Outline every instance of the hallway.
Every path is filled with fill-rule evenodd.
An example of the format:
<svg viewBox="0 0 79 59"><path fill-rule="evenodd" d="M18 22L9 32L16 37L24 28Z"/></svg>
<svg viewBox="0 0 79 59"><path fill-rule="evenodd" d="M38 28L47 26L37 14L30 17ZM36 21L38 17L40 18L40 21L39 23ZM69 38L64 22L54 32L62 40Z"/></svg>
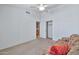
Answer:
<svg viewBox="0 0 79 59"><path fill-rule="evenodd" d="M47 54L47 51L48 47L54 44L54 42L48 39L41 39L37 40L38 39L34 40L33 40L29 42L18 45L10 48L5 49L1 51L0 50L0 55L42 55Z"/></svg>

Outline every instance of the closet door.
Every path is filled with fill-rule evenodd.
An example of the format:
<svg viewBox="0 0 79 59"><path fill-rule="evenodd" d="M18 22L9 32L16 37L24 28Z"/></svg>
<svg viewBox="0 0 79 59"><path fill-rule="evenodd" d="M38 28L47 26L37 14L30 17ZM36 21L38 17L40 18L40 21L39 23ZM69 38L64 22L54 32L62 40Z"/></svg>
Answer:
<svg viewBox="0 0 79 59"><path fill-rule="evenodd" d="M52 21L48 21L47 24L47 30L48 34L47 37L51 39L52 39L52 30L53 32L52 27Z"/></svg>

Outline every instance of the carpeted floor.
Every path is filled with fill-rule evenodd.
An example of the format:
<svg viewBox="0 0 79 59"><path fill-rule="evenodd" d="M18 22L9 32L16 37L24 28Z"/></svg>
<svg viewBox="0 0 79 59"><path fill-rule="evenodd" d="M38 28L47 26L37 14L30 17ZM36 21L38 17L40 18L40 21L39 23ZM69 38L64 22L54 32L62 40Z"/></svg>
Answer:
<svg viewBox="0 0 79 59"><path fill-rule="evenodd" d="M43 55L47 53L47 51L48 47L54 44L54 41L53 41L49 39L38 39L25 43L21 44L10 48L5 49L0 51L0 55Z"/></svg>

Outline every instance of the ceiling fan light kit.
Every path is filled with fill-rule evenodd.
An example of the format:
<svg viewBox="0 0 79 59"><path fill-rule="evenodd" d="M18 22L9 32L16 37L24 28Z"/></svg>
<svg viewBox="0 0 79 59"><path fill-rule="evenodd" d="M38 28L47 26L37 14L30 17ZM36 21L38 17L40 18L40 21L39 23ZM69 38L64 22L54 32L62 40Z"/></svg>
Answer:
<svg viewBox="0 0 79 59"><path fill-rule="evenodd" d="M46 9L44 8L48 6L47 5L41 4L40 5L38 8L39 8L39 11L44 11Z"/></svg>
<svg viewBox="0 0 79 59"><path fill-rule="evenodd" d="M39 8L40 11L44 11L45 9L46 8L42 6L40 7Z"/></svg>

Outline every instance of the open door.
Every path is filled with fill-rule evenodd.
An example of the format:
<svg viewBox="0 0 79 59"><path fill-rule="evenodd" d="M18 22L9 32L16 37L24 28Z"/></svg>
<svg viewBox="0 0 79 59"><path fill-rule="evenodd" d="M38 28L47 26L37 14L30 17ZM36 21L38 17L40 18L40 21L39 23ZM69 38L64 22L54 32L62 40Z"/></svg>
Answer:
<svg viewBox="0 0 79 59"><path fill-rule="evenodd" d="M52 39L52 30L53 32L52 25L52 21L47 21L46 26L46 30L47 28L46 33L47 33L46 36L47 38Z"/></svg>
<svg viewBox="0 0 79 59"><path fill-rule="evenodd" d="M36 39L40 38L40 22L38 20L36 23Z"/></svg>

